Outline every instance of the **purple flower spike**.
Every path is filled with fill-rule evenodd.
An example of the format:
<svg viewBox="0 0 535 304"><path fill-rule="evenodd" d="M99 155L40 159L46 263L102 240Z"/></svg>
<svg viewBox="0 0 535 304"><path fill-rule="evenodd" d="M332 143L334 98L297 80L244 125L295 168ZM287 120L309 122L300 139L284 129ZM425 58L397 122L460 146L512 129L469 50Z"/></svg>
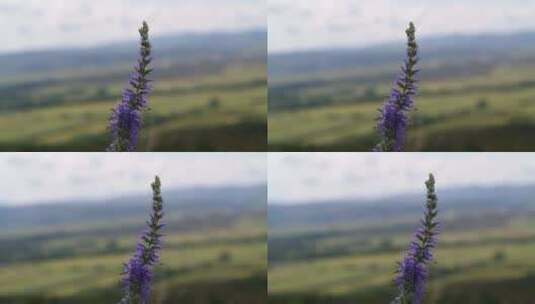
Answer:
<svg viewBox="0 0 535 304"><path fill-rule="evenodd" d="M110 128L113 134L116 139L113 145L110 149L117 148L125 149L125 151L132 151L135 149L137 142L138 134L142 124L140 111L133 108L126 102L124 101L119 103L116 108L112 110L112 114L110 120Z"/></svg>
<svg viewBox="0 0 535 304"><path fill-rule="evenodd" d="M404 258L399 264L395 281L400 293L393 303L398 304L421 304L424 296L426 282L428 275L428 264L433 260L432 250L436 245L437 241L436 237L438 233L437 228L438 224L435 220L437 213L437 197L435 193L435 180L431 173L427 182L426 180L427 194L427 199L424 217L421 221L421 225L417 230L411 242Z"/></svg>
<svg viewBox="0 0 535 304"><path fill-rule="evenodd" d="M150 296L150 288L152 280L152 275L151 271L148 266L143 263L141 256L136 254L132 257L128 263L124 265L124 273L123 284L125 289L130 293L134 291L136 292L136 296L132 295L128 296L131 300L123 300L122 304L123 303L135 303L134 298L138 298L140 304L148 303Z"/></svg>
<svg viewBox="0 0 535 304"><path fill-rule="evenodd" d="M395 281L398 286L411 285L413 290L413 294L412 301L406 303L420 304L424 294L425 288L425 284L427 277L427 270L425 266L421 263L417 262L414 256L407 254L407 255L401 263L400 261L398 272L398 276Z"/></svg>
<svg viewBox="0 0 535 304"><path fill-rule="evenodd" d="M108 151L119 152L127 152L134 151L136 147L138 136L142 123L142 111L147 108L148 102L148 95L151 89L150 84L151 81L146 77L153 71L148 67L152 60L150 56L151 52L151 46L148 35L149 31L147 23L143 21L143 26L139 30L141 38L140 45L140 56L138 63L130 77L129 82L131 88L126 88L123 92L121 101L112 112L110 120L110 129L112 137L112 142L108 148Z"/></svg>
<svg viewBox="0 0 535 304"><path fill-rule="evenodd" d="M123 304L148 304L149 302L153 277L153 267L159 262L159 253L161 249L161 230L165 225L160 223L163 216L163 202L160 189L161 185L157 175L153 184L152 182L153 198L152 210L149 221L147 222L148 228L141 236L138 243L134 254L129 261L124 266L122 283L124 290L124 296L120 303Z"/></svg>
<svg viewBox="0 0 535 304"><path fill-rule="evenodd" d="M390 96L381 109L379 110L380 114L377 120L377 129L381 139L379 143L375 148L375 151L382 152L397 152L402 151L405 140L405 135L408 124L408 113L413 107L414 103L413 99L417 92L416 81L416 75L418 72L415 67L418 61L417 54L418 48L415 37L415 28L413 23L411 22L406 32L408 38L407 49L407 58L404 62L400 74L395 82L392 90Z"/></svg>

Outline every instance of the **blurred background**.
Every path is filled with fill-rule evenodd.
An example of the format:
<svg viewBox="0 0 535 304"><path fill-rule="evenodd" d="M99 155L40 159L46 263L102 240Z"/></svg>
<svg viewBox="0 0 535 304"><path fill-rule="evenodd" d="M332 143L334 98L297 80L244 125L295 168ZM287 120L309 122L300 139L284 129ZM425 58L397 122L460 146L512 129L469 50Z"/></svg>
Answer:
<svg viewBox="0 0 535 304"><path fill-rule="evenodd" d="M224 2L213 0L184 1L164 0L147 1L127 0L73 0L28 1L6 0L0 4L0 22L3 46L0 52L0 151L104 151L110 140L107 128L110 110L119 100L139 54L138 29L144 19L148 22L153 46L154 90L150 97L150 111L145 114L145 127L141 134L140 151L249 151L266 150L266 26L265 3L257 0L228 0Z"/></svg>
<svg viewBox="0 0 535 304"><path fill-rule="evenodd" d="M377 110L388 96L406 52L405 30L410 20L415 22L420 50L420 89L416 101L417 109L412 115L406 150L415 151L534 151L535 142L526 139L535 129L535 21L531 17L535 12L535 1L529 0L502 1L498 0L407 1L381 0L340 1L316 0L268 0L269 29L269 141L271 150L310 151L369 151L376 145L375 124Z"/></svg>
<svg viewBox="0 0 535 304"><path fill-rule="evenodd" d="M422 216L426 190L424 183L430 172L435 173L441 229L435 259L432 264L425 303L504 304L532 302L532 287L535 282L535 203L535 154L408 154L394 155L327 153L274 154L269 156L268 179L268 283L269 303L304 304L389 303L397 293L393 280L395 271Z"/></svg>
<svg viewBox="0 0 535 304"><path fill-rule="evenodd" d="M156 268L152 303L242 304L266 303L266 155L244 153L176 154L111 155L107 154L42 154L4 154L0 156L2 183L0 187L0 302L13 304L116 303L121 299L120 281L122 266L133 253L137 239L145 227L152 201L151 183L157 173L161 177L165 216L164 238L160 264Z"/></svg>

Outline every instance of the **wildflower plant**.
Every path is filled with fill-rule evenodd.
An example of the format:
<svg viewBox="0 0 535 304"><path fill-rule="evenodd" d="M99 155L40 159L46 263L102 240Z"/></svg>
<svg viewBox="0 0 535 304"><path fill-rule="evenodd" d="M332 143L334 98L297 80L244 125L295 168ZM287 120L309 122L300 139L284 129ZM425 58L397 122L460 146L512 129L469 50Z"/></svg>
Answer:
<svg viewBox="0 0 535 304"><path fill-rule="evenodd" d="M148 304L150 298L151 286L153 279L153 268L158 263L161 249L161 240L162 236L161 231L164 226L161 221L163 217L163 202L160 189L161 185L159 177L155 176L155 181L151 184L153 192L153 201L150 219L147 223L147 229L141 236L136 246L135 252L128 262L124 265L122 282L124 295L120 304Z"/></svg>
<svg viewBox="0 0 535 304"><path fill-rule="evenodd" d="M408 114L414 105L414 97L417 91L416 80L417 71L416 66L418 62L418 47L415 36L416 30L412 21L406 31L407 39L407 56L401 69L401 72L394 84L389 97L379 111L379 116L377 120L377 130L379 134L380 140L374 151L383 152L397 152L402 151L405 139L408 122Z"/></svg>
<svg viewBox="0 0 535 304"><path fill-rule="evenodd" d="M118 152L126 152L135 151L139 133L142 126L142 112L147 108L148 102L148 96L151 90L150 81L147 76L153 71L149 66L152 60L151 55L151 45L149 41L149 28L145 20L142 26L139 30L140 38L140 56L134 69L134 71L130 76L129 82L130 88L127 88L123 91L121 100L113 110L109 121L109 125L112 137L112 141L107 151Z"/></svg>
<svg viewBox="0 0 535 304"><path fill-rule="evenodd" d="M426 283L428 276L428 267L433 258L432 251L435 247L437 242L437 234L438 224L436 217L438 213L437 208L437 197L435 193L435 182L434 177L431 173L425 184L427 189L427 201L425 206L424 217L420 222L420 226L417 230L410 244L403 260L399 263L395 282L399 290L399 295L393 302L393 304L421 304L424 296Z"/></svg>

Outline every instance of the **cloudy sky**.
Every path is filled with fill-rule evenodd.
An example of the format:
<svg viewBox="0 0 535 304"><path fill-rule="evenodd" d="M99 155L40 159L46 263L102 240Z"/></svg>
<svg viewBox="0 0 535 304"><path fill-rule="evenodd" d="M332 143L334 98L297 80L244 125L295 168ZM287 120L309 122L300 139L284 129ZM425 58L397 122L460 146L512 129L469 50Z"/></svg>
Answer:
<svg viewBox="0 0 535 304"><path fill-rule="evenodd" d="M203 32L207 31L238 30L253 28L266 28L266 0L74 0L0 0L0 26L3 43L0 52L9 52L47 48L94 45L100 42L107 42L116 40L137 39L137 29L144 18L148 21L154 34L197 31Z"/></svg>
<svg viewBox="0 0 535 304"><path fill-rule="evenodd" d="M441 1L417 0L267 0L269 21L269 52L276 52L303 49L345 46L364 46L380 42L400 40L404 38L403 30L411 19L415 22L420 35L452 33L507 32L522 30L535 30L535 0L453 0Z"/></svg>
<svg viewBox="0 0 535 304"><path fill-rule="evenodd" d="M535 184L535 153L528 154L506 153L403 153L389 154L367 153L281 153L270 155L268 159L268 190L270 203L284 201L289 204L293 204L333 198L378 198L399 193L414 193L425 190L424 183L430 173L435 174L437 189L471 185L528 184Z"/></svg>
<svg viewBox="0 0 535 304"><path fill-rule="evenodd" d="M137 153L125 154L103 153L0 153L0 204L19 205L71 198L81 198L85 199L113 197L131 193L143 193L150 190L150 183L156 174L161 176L163 188L179 188L200 185L229 185L266 183L266 155L261 153Z"/></svg>

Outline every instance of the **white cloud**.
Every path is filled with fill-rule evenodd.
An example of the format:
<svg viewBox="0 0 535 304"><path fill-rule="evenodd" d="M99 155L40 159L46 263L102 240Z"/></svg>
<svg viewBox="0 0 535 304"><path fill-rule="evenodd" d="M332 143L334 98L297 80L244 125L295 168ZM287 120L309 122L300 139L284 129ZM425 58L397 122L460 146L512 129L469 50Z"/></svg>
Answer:
<svg viewBox="0 0 535 304"><path fill-rule="evenodd" d="M57 47L85 46L118 40L137 39L137 29L143 19L147 20L150 24L153 34L176 33L174 32L236 30L266 26L266 6L263 0L180 0L51 0L2 0L0 4L0 25L2 29L3 47L0 52Z"/></svg>
<svg viewBox="0 0 535 304"><path fill-rule="evenodd" d="M268 189L270 202L285 201L291 203L338 198L375 198L389 196L398 193L424 191L424 182L430 172L436 175L438 189L457 186L535 183L535 154L531 153L403 153L390 154L369 153L279 153L268 156Z"/></svg>
<svg viewBox="0 0 535 304"><path fill-rule="evenodd" d="M132 192L141 193L150 189L149 185L155 175L159 175L165 188L180 188L201 185L229 185L266 183L266 156L262 153L133 153L127 154L105 153L2 153L0 159L0 203L13 204L23 204L71 198L100 198L121 195Z"/></svg>
<svg viewBox="0 0 535 304"><path fill-rule="evenodd" d="M268 0L269 46L269 52L344 46L363 46L391 40L400 40L404 38L403 28L411 21L415 21L420 35L456 33L503 32L535 29L535 0L455 0L445 1L411 0L405 1L389 0Z"/></svg>

